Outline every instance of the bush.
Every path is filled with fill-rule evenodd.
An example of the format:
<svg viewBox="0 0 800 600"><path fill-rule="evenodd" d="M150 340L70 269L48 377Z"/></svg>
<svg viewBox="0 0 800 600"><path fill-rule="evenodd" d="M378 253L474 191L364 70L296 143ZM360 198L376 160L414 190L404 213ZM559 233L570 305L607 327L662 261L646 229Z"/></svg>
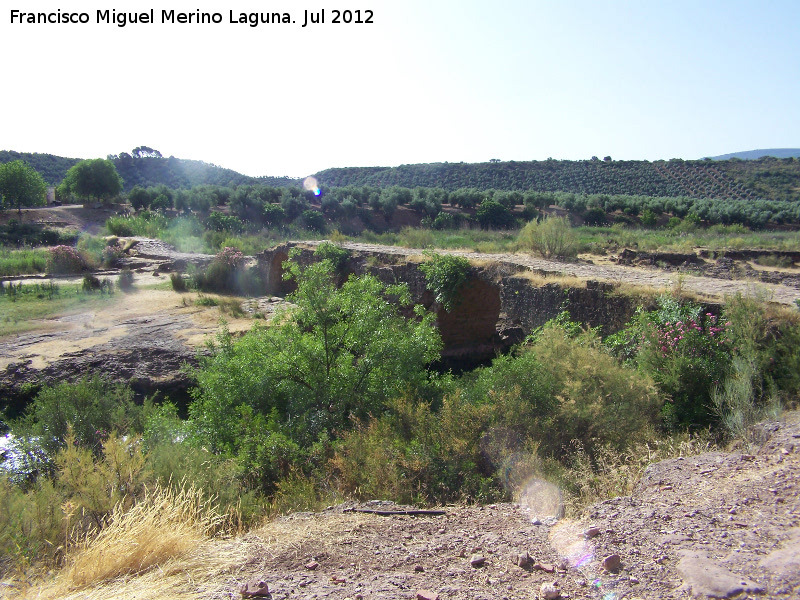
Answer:
<svg viewBox="0 0 800 600"><path fill-rule="evenodd" d="M344 434L336 444L330 466L336 475L343 493L362 499L391 498L403 503L424 504L438 504L473 501L488 502L509 499L495 475L496 467L485 458L481 442L491 421L491 406L469 403L458 394L446 396L439 411L433 411L428 403L402 398L394 400L383 416L375 417Z"/></svg>
<svg viewBox="0 0 800 600"><path fill-rule="evenodd" d="M432 222L432 227L438 230L453 229L457 226L456 222L456 218L450 213L442 211L438 213Z"/></svg>
<svg viewBox="0 0 800 600"><path fill-rule="evenodd" d="M522 229L518 237L518 244L523 249L535 252L546 258L556 257L561 258L568 258L577 256L577 237L571 227L567 218L549 216L541 221L531 221Z"/></svg>
<svg viewBox="0 0 800 600"><path fill-rule="evenodd" d="M418 267L424 273L428 288L434 293L436 301L448 312L457 306L460 300L459 293L462 287L467 281L470 268L470 263L466 258L454 255L440 254L427 250L422 253L428 259Z"/></svg>
<svg viewBox="0 0 800 600"><path fill-rule="evenodd" d="M620 356L634 362L640 370L652 378L668 398L662 410L665 425L670 428L685 427L701 428L712 424L711 394L713 389L723 381L728 366L731 347L725 333L726 327L711 313L702 314L699 306L689 303L683 304L667 295L658 298L658 309L649 312L640 310L629 327L605 341Z"/></svg>
<svg viewBox="0 0 800 600"><path fill-rule="evenodd" d="M240 289L240 277L246 258L243 253L232 247L224 247L215 257L205 270L194 275L194 287L200 290L220 293L236 291Z"/></svg>
<svg viewBox="0 0 800 600"><path fill-rule="evenodd" d="M480 370L474 388L469 393L474 400L504 398L504 404L495 409L498 419L523 439L528 437L536 441L543 455L563 459L569 443L577 439L591 456L601 445L622 449L638 437L644 436L657 421L660 397L652 379L620 364L600 346L598 338L590 331L575 336L560 326L552 324L540 331L531 346L520 349L518 357L506 356L496 359L491 367Z"/></svg>
<svg viewBox="0 0 800 600"><path fill-rule="evenodd" d="M510 211L506 207L499 203L492 200L486 200L480 205L476 211L475 216L483 229L507 229L515 226L516 221Z"/></svg>
<svg viewBox="0 0 800 600"><path fill-rule="evenodd" d="M206 219L204 224L207 229L220 232L225 231L235 233L241 233L244 229L244 225L238 217L230 215L226 215L217 211L213 211Z"/></svg>
<svg viewBox="0 0 800 600"><path fill-rule="evenodd" d="M92 274L86 274L83 279L82 286L82 290L85 292L92 293L96 291L103 293L113 294L114 288L113 280L108 279L101 279Z"/></svg>
<svg viewBox="0 0 800 600"><path fill-rule="evenodd" d="M32 481L41 473L53 473L53 459L58 451L66 446L67 437L72 434L75 444L99 455L104 441L112 431L127 433L138 429L140 410L134 403L132 390L122 385L112 384L96 376L90 379L85 378L75 383L64 383L42 389L35 397L22 418L10 423L12 434L26 446L21 468L14 476L18 481ZM24 440L34 440L30 444Z"/></svg>
<svg viewBox="0 0 800 600"><path fill-rule="evenodd" d="M658 222L658 215L650 209L645 209L642 213L640 218L641 224L645 227L651 228L656 226Z"/></svg>
<svg viewBox="0 0 800 600"><path fill-rule="evenodd" d="M304 227L309 230L321 233L325 231L325 217L321 212L314 210L307 210L302 213L302 219Z"/></svg>
<svg viewBox="0 0 800 600"><path fill-rule="evenodd" d="M48 250L47 263L47 272L51 274L77 274L82 272L85 267L85 262L76 249L69 246L59 245Z"/></svg>
<svg viewBox="0 0 800 600"><path fill-rule="evenodd" d="M118 287L122 290L128 292L134 289L134 274L130 269L125 269L120 272L118 279Z"/></svg>
<svg viewBox="0 0 800 600"><path fill-rule="evenodd" d="M265 204L262 209L264 222L271 226L281 225L286 219L286 212L282 206L277 204Z"/></svg>
<svg viewBox="0 0 800 600"><path fill-rule="evenodd" d="M340 274L342 273L350 256L350 252L348 250L329 242L323 242L318 246L313 254L321 260L329 260L333 266L335 271Z"/></svg>
<svg viewBox="0 0 800 600"><path fill-rule="evenodd" d="M170 273L170 278L173 290L177 292L184 292L188 289L187 282L181 274L177 272Z"/></svg>
<svg viewBox="0 0 800 600"><path fill-rule="evenodd" d="M605 225L607 222L605 211L600 207L595 206L591 208L586 212L584 216L584 220L587 225L594 226L598 226Z"/></svg>
<svg viewBox="0 0 800 600"><path fill-rule="evenodd" d="M271 327L257 327L234 341L224 332L214 353L204 359L195 374L199 383L190 409L197 441L213 451L237 457L246 465L246 480L268 490L292 463L302 464L316 441L350 428L355 421L383 411L387 401L402 391L425 389L431 379L424 366L437 358L442 343L432 324L433 316L417 311L420 321L401 317L398 306L410 303L406 286L386 287L372 276L351 277L338 288L331 262L323 261L303 269L289 260L285 265L298 282L298 289L289 299L298 306ZM388 302L387 295L398 299L398 303Z"/></svg>
<svg viewBox="0 0 800 600"><path fill-rule="evenodd" d="M103 248L101 256L103 265L107 267L115 267L125 255L125 251L123 245L118 241L112 241Z"/></svg>

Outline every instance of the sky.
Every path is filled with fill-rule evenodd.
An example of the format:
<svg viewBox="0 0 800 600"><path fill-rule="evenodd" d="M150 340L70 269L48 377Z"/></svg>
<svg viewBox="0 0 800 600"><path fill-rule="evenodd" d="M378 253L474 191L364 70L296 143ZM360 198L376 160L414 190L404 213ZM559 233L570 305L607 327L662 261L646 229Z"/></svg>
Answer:
<svg viewBox="0 0 800 600"><path fill-rule="evenodd" d="M0 15L0 51L4 57L0 98L0 150L47 153L76 158L98 158L148 145L166 156L201 160L254 176L305 176L326 168L463 161L613 158L618 159L690 159L752 149L800 147L800 1L727 1L429 0L140 0L110 3L99 0L5 0ZM86 24L11 22L13 10L26 13L86 13ZM154 23L118 25L99 21L97 13L114 7L117 13L153 12ZM162 11L219 13L220 24L162 22ZM294 23L238 24L240 14L286 12ZM303 25L307 12L319 16L324 8L325 23ZM372 23L333 23L336 10L343 21L349 15Z"/></svg>

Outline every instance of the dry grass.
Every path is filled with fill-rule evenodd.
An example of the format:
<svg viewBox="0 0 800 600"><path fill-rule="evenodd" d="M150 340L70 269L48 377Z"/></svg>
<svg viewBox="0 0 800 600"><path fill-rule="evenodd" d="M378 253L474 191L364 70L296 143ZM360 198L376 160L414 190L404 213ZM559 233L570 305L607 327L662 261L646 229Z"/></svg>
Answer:
<svg viewBox="0 0 800 600"><path fill-rule="evenodd" d="M90 536L70 553L67 566L55 578L39 587L27 589L21 598L75 598L99 600L109 598L164 599L206 597L228 597L227 592L218 596L211 594L214 587L223 584L224 574L245 561L246 548L236 544L215 543L208 537L224 520L196 489L180 489L155 488L143 501L126 511L119 506L112 515L112 523L95 536Z"/></svg>
<svg viewBox="0 0 800 600"><path fill-rule="evenodd" d="M539 287L550 284L556 284L563 288L586 288L586 280L575 276L563 274L552 274L537 270L527 270L518 274L518 276L529 280L534 287Z"/></svg>
<svg viewBox="0 0 800 600"><path fill-rule="evenodd" d="M266 561L280 561L281 557L302 558L329 552L332 547L357 542L360 536L360 531L367 523L380 521L381 517L360 513L350 513L344 519L342 514L336 513L327 514L323 513L312 514L299 513L272 520L259 529L253 531L244 538L248 542L257 544L257 554Z"/></svg>
<svg viewBox="0 0 800 600"><path fill-rule="evenodd" d="M685 457L718 450L709 432L706 431L694 434L684 433L665 438L654 438L645 442L638 442L622 453L606 446L591 459L579 445L575 447L571 467L562 474L561 487L570 491L566 495L566 512L568 516L579 517L585 508L604 499L631 494L648 466L666 459Z"/></svg>

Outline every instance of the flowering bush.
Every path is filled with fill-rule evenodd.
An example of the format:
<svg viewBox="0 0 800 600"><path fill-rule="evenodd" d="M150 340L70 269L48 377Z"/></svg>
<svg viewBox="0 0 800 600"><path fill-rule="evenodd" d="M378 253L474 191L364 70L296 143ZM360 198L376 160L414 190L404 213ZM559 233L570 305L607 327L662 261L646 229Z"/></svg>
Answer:
<svg viewBox="0 0 800 600"><path fill-rule="evenodd" d="M670 297L661 297L655 311L640 311L628 328L607 340L607 345L618 355L632 363L651 376L668 399L662 410L664 420L669 429L678 426L702 427L711 423L713 415L711 407L711 392L724 380L730 359L730 344L726 331L727 324L720 323L718 317L709 312L702 314L699 306L680 303Z"/></svg>
<svg viewBox="0 0 800 600"><path fill-rule="evenodd" d="M123 245L118 242L105 246L102 252L102 260L104 265L109 266L116 266L119 260L125 256Z"/></svg>
<svg viewBox="0 0 800 600"><path fill-rule="evenodd" d="M241 267L245 260L245 255L237 249L232 247L226 247L215 256L214 262L235 270Z"/></svg>
<svg viewBox="0 0 800 600"><path fill-rule="evenodd" d="M204 272L194 275L194 286L203 291L216 292L228 292L237 291L241 288L240 281L242 272L246 258L242 252L235 248L225 246L215 257Z"/></svg>
<svg viewBox="0 0 800 600"><path fill-rule="evenodd" d="M85 264L84 260L77 250L71 246L59 245L49 249L47 256L47 272L53 274L73 274L80 273L84 268Z"/></svg>

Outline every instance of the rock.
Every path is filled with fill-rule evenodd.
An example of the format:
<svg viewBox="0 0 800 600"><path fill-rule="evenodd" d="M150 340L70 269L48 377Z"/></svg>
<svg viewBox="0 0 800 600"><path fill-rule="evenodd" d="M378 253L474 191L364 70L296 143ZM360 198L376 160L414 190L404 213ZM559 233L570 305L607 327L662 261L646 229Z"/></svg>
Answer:
<svg viewBox="0 0 800 600"><path fill-rule="evenodd" d="M592 527L584 531L583 535L586 539L590 539L600 534L600 529L597 527Z"/></svg>
<svg viewBox="0 0 800 600"><path fill-rule="evenodd" d="M247 598L266 597L270 596L268 584L262 580L255 579L248 582L240 588L240 592L243 598Z"/></svg>
<svg viewBox="0 0 800 600"><path fill-rule="evenodd" d="M691 552L685 552L683 557L677 565L677 569L684 581L684 589L690 589L693 596L697 597L730 598L742 593L755 594L763 593L763 589L756 583L744 577L737 576L705 556Z"/></svg>
<svg viewBox="0 0 800 600"><path fill-rule="evenodd" d="M602 566L606 571L610 572L614 572L618 571L621 567L621 557L617 554L612 554L603 559Z"/></svg>
<svg viewBox="0 0 800 600"><path fill-rule="evenodd" d="M414 566L413 570L416 572L424 572L424 568L422 565L418 564Z"/></svg>
<svg viewBox="0 0 800 600"><path fill-rule="evenodd" d="M533 561L528 552L524 551L517 554L512 555L512 562L520 567L525 567L530 565Z"/></svg>
<svg viewBox="0 0 800 600"><path fill-rule="evenodd" d="M310 563L305 564L305 568L309 570L314 570L318 568L319 567L319 563L315 561L308 562Z"/></svg>
<svg viewBox="0 0 800 600"><path fill-rule="evenodd" d="M485 562L486 558L484 556L477 554L473 554L470 560L470 565L474 568L478 568L483 566Z"/></svg>
<svg viewBox="0 0 800 600"><path fill-rule="evenodd" d="M760 566L772 573L779 576L785 580L790 582L795 586L800 585L800 528L793 528L788 540L784 542L781 548L773 550L760 561Z"/></svg>
<svg viewBox="0 0 800 600"><path fill-rule="evenodd" d="M537 563L534 567L534 568L539 569L547 573L554 573L555 571L555 566L551 564L541 564Z"/></svg>
<svg viewBox="0 0 800 600"><path fill-rule="evenodd" d="M416 592L416 600L439 600L439 594L435 592L427 590L421 589Z"/></svg>
<svg viewBox="0 0 800 600"><path fill-rule="evenodd" d="M554 583L543 583L540 588L540 597L544 600L553 600L559 597L560 593L557 587Z"/></svg>

